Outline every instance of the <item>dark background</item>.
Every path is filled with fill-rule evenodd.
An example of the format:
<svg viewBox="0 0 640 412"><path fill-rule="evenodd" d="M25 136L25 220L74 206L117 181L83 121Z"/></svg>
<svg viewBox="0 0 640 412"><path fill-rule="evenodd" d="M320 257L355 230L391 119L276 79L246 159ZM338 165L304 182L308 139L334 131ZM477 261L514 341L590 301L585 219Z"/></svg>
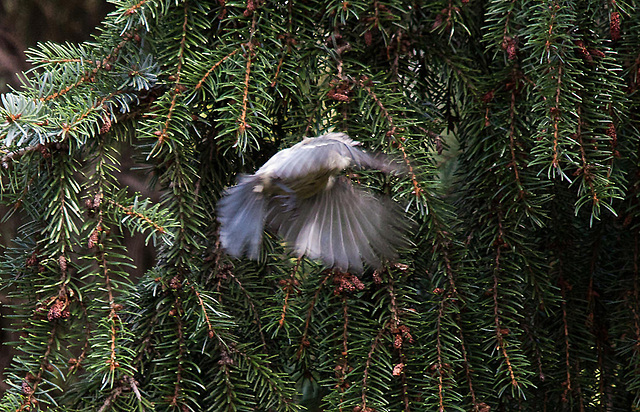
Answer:
<svg viewBox="0 0 640 412"><path fill-rule="evenodd" d="M91 35L99 32L99 26L103 18L113 9L112 5L103 0L0 0L0 94L20 87L20 80L17 74L28 70L29 66L24 51L40 42L51 41L59 43L80 43L91 39ZM11 360L12 350L5 343L17 339L16 335L9 332L10 325L7 316L10 312L7 304L19 304L19 302L9 301L6 290L0 290L0 393L6 389L5 378L2 372ZM136 277L153 263L153 257L149 248L145 247L142 239L127 238L126 245L138 269L131 274ZM149 190L144 178L129 169L134 165L125 147L123 151L122 167L123 171L121 179L135 192L140 192L147 196L155 197ZM0 225L0 247L5 248L20 224L18 215ZM0 220L7 210L0 206ZM12 274L2 274L1 278Z"/></svg>
<svg viewBox="0 0 640 412"><path fill-rule="evenodd" d="M15 73L28 69L28 65L25 60L24 50L33 46L38 42L48 41L61 42L81 42L89 39L92 34L97 32L96 28L100 23L105 15L113 9L112 5L103 0L0 0L0 92L7 92L7 84L14 86L20 85Z"/></svg>

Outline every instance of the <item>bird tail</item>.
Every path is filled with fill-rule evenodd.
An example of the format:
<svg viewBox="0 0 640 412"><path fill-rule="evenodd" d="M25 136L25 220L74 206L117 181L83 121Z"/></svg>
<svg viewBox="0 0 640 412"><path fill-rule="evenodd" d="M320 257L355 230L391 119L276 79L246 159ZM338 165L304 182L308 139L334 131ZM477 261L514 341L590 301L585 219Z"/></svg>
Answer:
<svg viewBox="0 0 640 412"><path fill-rule="evenodd" d="M381 267L383 261L396 259L398 248L409 246L409 243L404 235L409 226L409 222L398 206L390 198L378 198L372 194L353 186L347 178L338 178L331 188L309 198L300 200L296 205L295 210L287 211L282 208L271 208L267 217L270 226L280 234L297 256L305 255L312 259L319 259L330 267L361 273L363 269L363 261L369 266L376 269Z"/></svg>
<svg viewBox="0 0 640 412"><path fill-rule="evenodd" d="M255 176L249 175L241 175L238 179L238 184L228 189L218 203L217 212L220 229L219 236L221 244L228 254L235 257L241 257L245 255L254 260L259 259L266 213L266 201L263 192L253 190L259 182Z"/></svg>

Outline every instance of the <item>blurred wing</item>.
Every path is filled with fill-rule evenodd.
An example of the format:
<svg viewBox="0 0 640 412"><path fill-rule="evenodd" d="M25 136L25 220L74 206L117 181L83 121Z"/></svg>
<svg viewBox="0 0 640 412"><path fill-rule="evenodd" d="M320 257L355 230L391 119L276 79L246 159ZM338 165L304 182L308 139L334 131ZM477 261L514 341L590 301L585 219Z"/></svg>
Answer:
<svg viewBox="0 0 640 412"><path fill-rule="evenodd" d="M227 253L235 257L240 257L246 254L250 258L255 260L259 258L266 213L265 198L263 194L254 190L258 180L255 176L241 175L238 179L238 184L228 189L218 203L217 208L218 220L220 224L220 232L219 236L221 244Z"/></svg>
<svg viewBox="0 0 640 412"><path fill-rule="evenodd" d="M324 191L315 196L300 201L292 211L285 211L281 208L273 208L266 218L270 226L284 238L288 246L298 256L306 255L308 258L321 260L326 266L359 273L363 272L363 262L375 269L379 268L384 260L393 260L397 255L397 249L409 245L404 233L410 226L401 209L391 199L380 199L365 191L356 188L346 179L337 179L332 188Z"/></svg>

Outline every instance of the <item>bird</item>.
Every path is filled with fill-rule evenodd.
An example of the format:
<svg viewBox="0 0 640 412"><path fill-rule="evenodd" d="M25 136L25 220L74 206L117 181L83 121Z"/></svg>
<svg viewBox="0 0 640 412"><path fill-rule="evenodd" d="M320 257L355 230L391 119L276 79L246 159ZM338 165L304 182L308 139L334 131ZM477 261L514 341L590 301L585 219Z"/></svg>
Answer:
<svg viewBox="0 0 640 412"><path fill-rule="evenodd" d="M218 201L217 208L220 244L227 254L237 258L247 257L254 260L259 259L264 229L268 229L282 238L288 249L299 258L303 256L322 262L326 267L346 272L363 273L365 265L375 270L396 259L398 250L409 245L406 234L411 222L398 204L386 196L379 196L355 185L343 172L356 169L371 169L398 175L404 174L404 166L390 156L382 153L370 153L360 148L360 144L344 133L329 133L316 137L306 137L298 143L275 154L252 175L242 174L237 177L237 184L227 189Z"/></svg>

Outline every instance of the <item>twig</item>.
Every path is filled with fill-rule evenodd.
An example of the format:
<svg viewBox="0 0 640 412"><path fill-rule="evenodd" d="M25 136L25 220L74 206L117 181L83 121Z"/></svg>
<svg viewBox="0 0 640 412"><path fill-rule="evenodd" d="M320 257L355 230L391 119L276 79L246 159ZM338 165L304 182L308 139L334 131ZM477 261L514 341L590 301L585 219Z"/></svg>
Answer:
<svg viewBox="0 0 640 412"><path fill-rule="evenodd" d="M358 83L370 96L376 103L389 124L390 128L386 135L389 137L394 136L397 128L392 117L376 94L366 83L369 79L363 76ZM396 139L397 144L402 153L403 159L407 166L414 188L414 194L418 197L422 194L422 189L419 184L411 162L407 154L404 146L399 139Z"/></svg>
<svg viewBox="0 0 640 412"><path fill-rule="evenodd" d="M163 234L167 233L166 229L156 223L146 216L138 212L134 211L132 206L126 206L122 205L117 202L110 199L105 199L108 203L122 210L126 214L140 219L146 222L150 225L157 231Z"/></svg>
<svg viewBox="0 0 640 412"><path fill-rule="evenodd" d="M136 38L135 34L139 28L135 28L125 35L123 35L124 39L112 50L110 54L106 56L103 60L96 63L94 68L86 72L74 83L66 87L59 91L47 96L39 98L39 100L45 102L59 97L67 93L71 90L85 83L93 80L98 72L102 69L106 69L110 67L111 63L115 61L117 56L122 48L130 41ZM138 4L142 5L146 0L143 0Z"/></svg>
<svg viewBox="0 0 640 412"><path fill-rule="evenodd" d="M295 278L294 277L297 272L302 258L300 256L296 262L294 268L291 273L290 278L285 287L284 286L285 292L285 300L282 309L281 319L279 321L279 328L283 327L285 320L286 313L288 306L288 301L294 289Z"/></svg>
<svg viewBox="0 0 640 412"><path fill-rule="evenodd" d="M315 304L318 300L320 292L327 281L331 276L331 272L329 272L322 281L316 290L314 297L310 303L305 323L304 331L302 336L300 345L296 353L296 357L299 359L305 347L309 345L308 336L310 323L312 316L313 311Z"/></svg>
<svg viewBox="0 0 640 412"><path fill-rule="evenodd" d="M176 70L174 87L171 89L172 97L171 103L169 108L163 128L158 134L158 144L162 144L167 137L169 127L176 104L178 96L184 88L180 86L180 82L182 74L182 68L184 57L184 53L186 40L188 17L187 3L185 1L184 8L184 16L182 28L182 32L178 55L178 62Z"/></svg>
<svg viewBox="0 0 640 412"><path fill-rule="evenodd" d="M197 90L201 88L203 84L213 71L229 58L235 55L240 49L236 49L224 57L213 65L201 79L196 85L194 89Z"/></svg>

